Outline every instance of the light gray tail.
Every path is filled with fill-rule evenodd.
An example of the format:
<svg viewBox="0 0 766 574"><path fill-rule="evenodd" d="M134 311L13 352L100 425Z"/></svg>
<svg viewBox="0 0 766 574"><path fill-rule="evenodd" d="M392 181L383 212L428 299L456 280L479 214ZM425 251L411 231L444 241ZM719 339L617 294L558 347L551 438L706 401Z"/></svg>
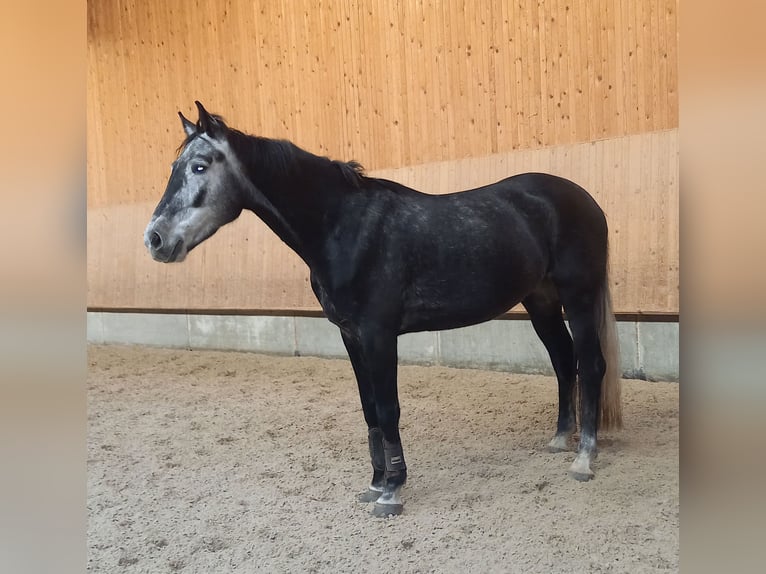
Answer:
<svg viewBox="0 0 766 574"><path fill-rule="evenodd" d="M609 286L609 274L607 269L597 310L600 315L599 320L599 336L602 353L606 363L606 370L602 381L600 403L600 411L599 430L622 429L621 378L620 353L616 327L616 323L612 308L611 296Z"/></svg>

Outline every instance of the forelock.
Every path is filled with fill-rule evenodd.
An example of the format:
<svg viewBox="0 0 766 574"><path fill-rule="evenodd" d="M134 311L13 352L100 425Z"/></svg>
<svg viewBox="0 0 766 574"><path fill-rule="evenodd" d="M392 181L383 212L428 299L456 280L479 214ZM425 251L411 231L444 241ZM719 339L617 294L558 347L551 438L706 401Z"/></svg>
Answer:
<svg viewBox="0 0 766 574"><path fill-rule="evenodd" d="M177 157L180 157L187 149L191 149L193 152L195 149L209 149L223 151L229 146L226 141L213 140L204 134L195 133L188 137L177 150Z"/></svg>

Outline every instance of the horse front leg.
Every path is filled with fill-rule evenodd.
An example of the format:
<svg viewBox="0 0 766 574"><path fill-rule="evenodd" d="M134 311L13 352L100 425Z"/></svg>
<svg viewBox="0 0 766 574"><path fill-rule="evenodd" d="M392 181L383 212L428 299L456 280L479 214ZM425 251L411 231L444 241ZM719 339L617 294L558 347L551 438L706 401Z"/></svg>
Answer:
<svg viewBox="0 0 766 574"><path fill-rule="evenodd" d="M407 470L399 432L400 412L397 385L397 338L395 333L369 326L355 334L344 334L347 348L355 349L350 353L357 353L361 368L354 367L368 429L370 452L373 469L373 479L366 497L360 499L375 500L373 514L377 516L399 515L403 510L401 490L406 481ZM383 471L382 481L379 481L381 466Z"/></svg>
<svg viewBox="0 0 766 574"><path fill-rule="evenodd" d="M385 458L383 440L383 434L378 422L372 379L359 337L341 330L341 336L348 353L356 379L363 413L368 429L368 445L373 474L367 490L359 495L358 500L365 503L377 501L384 489L385 467Z"/></svg>
<svg viewBox="0 0 766 574"><path fill-rule="evenodd" d="M407 470L399 432L400 407L398 399L397 376L397 338L395 334L377 332L368 336L370 361L378 422L382 431L385 469L383 492L374 505L373 514L380 517L402 514L403 509L401 491L407 479Z"/></svg>

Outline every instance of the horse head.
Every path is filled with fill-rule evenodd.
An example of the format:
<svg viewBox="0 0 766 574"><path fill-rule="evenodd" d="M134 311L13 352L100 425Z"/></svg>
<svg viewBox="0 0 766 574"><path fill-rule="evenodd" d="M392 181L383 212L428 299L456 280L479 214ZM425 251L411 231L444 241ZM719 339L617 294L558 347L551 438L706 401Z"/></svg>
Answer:
<svg viewBox="0 0 766 574"><path fill-rule="evenodd" d="M144 233L144 242L152 257L159 262L179 262L184 260L188 252L212 235L222 226L236 219L242 211L244 190L247 185L242 168L231 148L228 135L230 130L219 116L209 114L199 102L195 102L200 116L196 124L187 119L179 112L186 137L177 159L173 162L171 174L165 191Z"/></svg>

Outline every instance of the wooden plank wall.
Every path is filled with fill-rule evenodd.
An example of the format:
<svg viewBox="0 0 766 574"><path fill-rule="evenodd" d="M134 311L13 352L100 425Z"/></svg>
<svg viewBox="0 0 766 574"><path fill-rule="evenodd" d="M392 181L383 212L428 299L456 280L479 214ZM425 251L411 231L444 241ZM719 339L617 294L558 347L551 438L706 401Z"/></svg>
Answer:
<svg viewBox="0 0 766 574"><path fill-rule="evenodd" d="M178 267L152 263L142 245L142 231L163 189L182 134L175 114L179 109L191 116L195 98L245 132L290 139L312 152L361 161L370 170L437 194L491 181L515 172L542 169L573 178L596 195L610 217L616 307L623 312L674 313L678 311L677 0L563 1L400 2L199 0L195 1L95 0L88 4L88 306L95 308L220 309L296 311L317 309L303 264L253 217L244 217L216 235Z"/></svg>

